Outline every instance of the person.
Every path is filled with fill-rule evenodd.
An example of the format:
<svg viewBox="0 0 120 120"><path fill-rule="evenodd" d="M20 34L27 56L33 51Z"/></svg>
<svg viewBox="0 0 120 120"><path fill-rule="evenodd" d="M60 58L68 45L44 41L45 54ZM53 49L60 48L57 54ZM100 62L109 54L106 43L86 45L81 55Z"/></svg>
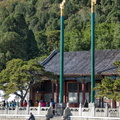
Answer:
<svg viewBox="0 0 120 120"><path fill-rule="evenodd" d="M14 107L14 101L11 101L10 103L10 107Z"/></svg>
<svg viewBox="0 0 120 120"><path fill-rule="evenodd" d="M46 102L44 100L40 102L40 106L42 107L46 107Z"/></svg>
<svg viewBox="0 0 120 120"><path fill-rule="evenodd" d="M29 103L29 107L33 107L34 105L32 100L29 100L29 101L28 105Z"/></svg>
<svg viewBox="0 0 120 120"><path fill-rule="evenodd" d="M84 103L84 107L88 108L86 107L88 107L88 103L86 99L85 101Z"/></svg>
<svg viewBox="0 0 120 120"><path fill-rule="evenodd" d="M53 99L51 99L52 106L54 109L55 105L55 101L54 103Z"/></svg>
<svg viewBox="0 0 120 120"><path fill-rule="evenodd" d="M5 107L6 105L5 99L3 102L2 100L2 106Z"/></svg>
<svg viewBox="0 0 120 120"><path fill-rule="evenodd" d="M30 116L28 120L35 120L35 118L33 114L31 113L33 112L30 112Z"/></svg>
<svg viewBox="0 0 120 120"><path fill-rule="evenodd" d="M34 105L34 107L38 107L39 101L37 100Z"/></svg>
<svg viewBox="0 0 120 120"><path fill-rule="evenodd" d="M55 107L55 103L53 99L51 97L51 102L53 109L53 115L55 115L55 110L54 109Z"/></svg>
<svg viewBox="0 0 120 120"><path fill-rule="evenodd" d="M46 107L49 107L50 106L48 101L47 103L46 101Z"/></svg>
<svg viewBox="0 0 120 120"><path fill-rule="evenodd" d="M25 100L23 104L23 107L27 107L27 101Z"/></svg>
<svg viewBox="0 0 120 120"><path fill-rule="evenodd" d="M2 104L3 108L2 108L4 111L6 104L5 99L3 102L2 100Z"/></svg>
<svg viewBox="0 0 120 120"><path fill-rule="evenodd" d="M14 102L14 107L16 107L16 103L15 98L13 102Z"/></svg>

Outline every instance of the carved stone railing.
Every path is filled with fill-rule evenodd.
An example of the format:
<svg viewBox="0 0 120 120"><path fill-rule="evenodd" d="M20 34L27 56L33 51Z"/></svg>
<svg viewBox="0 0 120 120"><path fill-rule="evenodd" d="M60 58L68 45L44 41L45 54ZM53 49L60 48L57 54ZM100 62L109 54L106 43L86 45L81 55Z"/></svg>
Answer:
<svg viewBox="0 0 120 120"><path fill-rule="evenodd" d="M35 115L46 115L47 112L49 107L39 107L41 106L35 107L21 107L15 106L17 107L0 107L0 114L29 114L31 112Z"/></svg>
<svg viewBox="0 0 120 120"><path fill-rule="evenodd" d="M106 117L107 115L107 109L105 108L95 108L95 116L100 117Z"/></svg>
<svg viewBox="0 0 120 120"><path fill-rule="evenodd" d="M95 108L95 106L93 105L89 105L89 107L87 108L82 107L80 103L80 106L78 107L69 107L68 105L66 110L67 110L71 113L67 113L71 116L85 116L100 117L120 117L120 107L118 108L108 108L107 106L104 108ZM0 106L0 114L14 114L23 115L27 115L31 112L35 115L44 115L48 114L48 111L50 107L39 107L41 106L35 107L28 107L30 106L24 107L17 107L19 106L13 107L4 107ZM65 116L67 116L66 114Z"/></svg>
<svg viewBox="0 0 120 120"><path fill-rule="evenodd" d="M79 108L72 108L71 106L70 110L72 114L72 116L79 116Z"/></svg>
<svg viewBox="0 0 120 120"><path fill-rule="evenodd" d="M71 114L71 116L84 116L99 117L120 117L120 107L118 108L108 108L108 106L107 106L104 108L95 108L94 104L89 104L89 107L87 108L82 107L80 103L80 105L79 108L73 107L75 108L68 107L70 111L71 112L66 114ZM66 116L68 115L63 115Z"/></svg>
<svg viewBox="0 0 120 120"><path fill-rule="evenodd" d="M89 108L82 108L82 116L89 116L90 110Z"/></svg>
<svg viewBox="0 0 120 120"><path fill-rule="evenodd" d="M120 117L119 115L120 113L120 108L109 108L108 111L108 117Z"/></svg>

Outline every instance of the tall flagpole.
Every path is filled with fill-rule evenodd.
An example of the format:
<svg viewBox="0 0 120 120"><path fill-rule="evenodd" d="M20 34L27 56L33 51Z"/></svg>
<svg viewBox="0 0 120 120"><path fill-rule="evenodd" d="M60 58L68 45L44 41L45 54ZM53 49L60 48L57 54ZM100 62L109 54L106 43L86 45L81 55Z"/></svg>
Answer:
<svg viewBox="0 0 120 120"><path fill-rule="evenodd" d="M60 101L58 102L63 103L63 91L64 79L63 81L64 77L64 5L66 1L67 0L63 0L61 4L60 5L61 12L60 21Z"/></svg>
<svg viewBox="0 0 120 120"><path fill-rule="evenodd" d="M94 103L95 99L95 91L93 91L93 89L95 86L95 8L96 0L91 0L91 103Z"/></svg>

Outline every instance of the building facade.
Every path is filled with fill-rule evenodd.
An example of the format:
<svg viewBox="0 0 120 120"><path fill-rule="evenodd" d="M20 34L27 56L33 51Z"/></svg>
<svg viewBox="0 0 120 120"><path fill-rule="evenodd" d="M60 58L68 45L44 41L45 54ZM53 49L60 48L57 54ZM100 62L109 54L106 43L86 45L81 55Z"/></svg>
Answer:
<svg viewBox="0 0 120 120"><path fill-rule="evenodd" d="M69 102L71 106L75 107L79 106L79 102L80 103L84 104L85 99L86 100L90 103L91 82L90 75L91 77L90 56L90 51L79 51L75 52L64 52L64 83L63 102L65 103ZM57 76L58 76L58 80L51 80L48 78L44 78L42 83L36 83L31 89L30 93L30 97L33 101L34 102L38 100L43 100L47 102L50 102L51 98L57 103L59 103L59 88L60 60L60 53L56 50L55 50L41 63L45 68L45 70L52 72ZM120 60L120 50L98 50L100 51L95 51L95 85L101 81L106 75L112 79L114 79L119 78L118 67L112 64L115 62ZM112 100L107 100L109 99L105 98L100 99L96 98L95 102L97 106L101 107L105 107L106 103L113 107L119 106L119 103L116 102Z"/></svg>

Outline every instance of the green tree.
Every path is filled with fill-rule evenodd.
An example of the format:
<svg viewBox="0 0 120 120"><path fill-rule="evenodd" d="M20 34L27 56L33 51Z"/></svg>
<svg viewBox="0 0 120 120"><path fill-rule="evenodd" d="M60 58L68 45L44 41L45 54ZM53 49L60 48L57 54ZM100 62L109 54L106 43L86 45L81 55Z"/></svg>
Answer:
<svg viewBox="0 0 120 120"><path fill-rule="evenodd" d="M20 40L25 42L26 48L30 55L26 55L27 58L30 58L34 52L34 58L36 56L38 52L35 52L36 48L34 49L30 43L32 43L36 44L35 42L32 42L35 40L37 41L37 44L37 45L33 45L34 47L39 46L39 48L46 40L42 39L43 41L38 42L38 34L35 33L44 31L44 33L55 31L60 29L60 8L59 6L62 1L63 0L8 0L10 1L3 0L5 1L0 1L0 32L1 30L3 37L5 32L14 32L18 34L22 39ZM115 24L120 22L120 0L97 0L96 9L95 19L96 25L96 32L95 30L96 36L96 50L101 49L119 49L119 43L118 41L119 37L115 37L119 34L118 29ZM69 34L71 36L67 36L68 41L74 44L78 42L83 47L78 50L90 50L90 18L90 12L91 0L69 0L69 1L65 3L65 24L64 28L65 30L65 34ZM49 49L47 49L45 53L43 49L43 54L50 53L51 49L53 50L50 43L49 45L49 39L47 39L47 45ZM80 38L81 39L75 37L79 35L73 35L73 29L80 31ZM32 54L30 54L29 50L31 50L32 48ZM32 34L32 38L30 38L30 33ZM68 51L68 47L64 49ZM31 46L28 50L28 45ZM7 53L10 57L10 52ZM3 52L1 53L4 53L6 57L6 53ZM0 39L4 39L1 36ZM75 39L75 43L73 40L71 39ZM40 53L40 55L42 50L38 53ZM39 43L41 43L41 45L38 44ZM76 40L79 39L80 41ZM76 47L75 49L72 50L76 50Z"/></svg>
<svg viewBox="0 0 120 120"><path fill-rule="evenodd" d="M54 31L52 31L48 33L47 34L47 41L48 49L49 51L53 51L55 49L59 49L59 43L60 37L59 39L60 35L60 31L58 30Z"/></svg>
<svg viewBox="0 0 120 120"><path fill-rule="evenodd" d="M112 45L114 49L119 49L120 47L120 28L119 23L117 24L116 22L115 28L114 26L115 31L113 35L113 38Z"/></svg>
<svg viewBox="0 0 120 120"><path fill-rule="evenodd" d="M28 7L24 5L26 4L19 2L20 3L15 6L15 11L14 9L15 13L20 13L25 15L26 13L26 7Z"/></svg>
<svg viewBox="0 0 120 120"><path fill-rule="evenodd" d="M96 40L97 38L96 43L96 49L100 50L101 48L101 50L104 49L113 49L113 45L112 44L113 40L114 26L115 24L114 24L103 23L96 25Z"/></svg>
<svg viewBox="0 0 120 120"><path fill-rule="evenodd" d="M0 69L1 71L4 67L5 69L6 59L6 55L4 53L0 53Z"/></svg>
<svg viewBox="0 0 120 120"><path fill-rule="evenodd" d="M23 42L25 41L22 41L22 37L19 37L21 36L14 32L7 32L5 33L4 33L2 38L0 40L0 52L2 52L7 53L9 50L10 55L11 53L11 58L9 59L15 58L19 58L17 57L25 59L25 57L27 53L25 46L26 47L25 43L23 46Z"/></svg>
<svg viewBox="0 0 120 120"><path fill-rule="evenodd" d="M85 30L82 31L81 45L81 50L90 50L91 45L90 38L90 26L86 26Z"/></svg>
<svg viewBox="0 0 120 120"><path fill-rule="evenodd" d="M13 46L9 49L13 48L11 49L15 52L13 53L19 53L21 50L24 54L23 55L21 54L23 56L19 56L20 54L17 55L17 54L13 56L17 56L12 58L21 58L25 60L30 60L28 59L35 58L38 54L38 50L36 40L35 42L35 37L32 31L30 30L29 29L26 23L25 19L23 15L19 13L15 13L17 14L11 15L5 19L5 20L2 25L2 31L4 31L0 34L3 34L1 38L1 42L3 42L0 44L4 44L6 46ZM18 44L15 42L13 41L15 41L19 42L19 46L18 48ZM4 50L6 50L5 47ZM4 42L5 41L7 42ZM13 44L15 45L12 45Z"/></svg>
<svg viewBox="0 0 120 120"><path fill-rule="evenodd" d="M48 54L47 47L48 49L47 42L47 35L46 37L45 33L41 32L35 32L35 38L37 42L37 44L39 51L39 55L40 57L44 55L47 55Z"/></svg>
<svg viewBox="0 0 120 120"><path fill-rule="evenodd" d="M114 91L115 93L114 88L114 80L108 77L106 77L100 82L102 83L98 83L97 87L96 87L93 89L98 91L96 97L99 98L103 98L104 96L110 99L114 99L115 101Z"/></svg>
<svg viewBox="0 0 120 120"><path fill-rule="evenodd" d="M29 24L30 24L29 27L31 30L33 30L31 29L35 30L33 29L38 22L40 20L36 17L32 17L34 18L31 18L31 20Z"/></svg>
<svg viewBox="0 0 120 120"><path fill-rule="evenodd" d="M105 77L101 82L102 83L99 83L95 88L94 86L93 90L97 90L98 91L96 95L97 98L101 98L105 96L106 97L109 99L114 99L112 100L120 101L120 79L115 79L115 80L109 77ZM118 66L118 71L120 74L120 61L117 61L113 64L117 66Z"/></svg>
<svg viewBox="0 0 120 120"><path fill-rule="evenodd" d="M35 5L37 1L38 0L31 0L31 4Z"/></svg>
<svg viewBox="0 0 120 120"><path fill-rule="evenodd" d="M0 8L0 24L2 24L2 23L5 19L5 18L9 16L9 13L7 9L6 8L2 8L1 10Z"/></svg>
<svg viewBox="0 0 120 120"><path fill-rule="evenodd" d="M44 76L54 79L55 77L53 73L46 71L45 71L43 66L39 64L36 60L24 61L21 59L14 59L12 60L7 62L6 67L6 69L5 69L0 72L0 89L4 90L6 94L4 95L7 96L12 93L13 93L21 98L21 100L22 102L25 98L27 94L32 86L33 85L38 82L41 82L42 81L42 77Z"/></svg>
<svg viewBox="0 0 120 120"><path fill-rule="evenodd" d="M65 34L65 50L68 51L77 51L81 50L81 36L82 36L80 31L76 30L78 29L74 29L70 31Z"/></svg>
<svg viewBox="0 0 120 120"><path fill-rule="evenodd" d="M28 59L27 54L26 45L27 47L26 42L25 44L23 40L22 42L23 39L20 35L14 32L7 32L3 33L3 31L0 35L1 36L0 39L0 52L1 56L0 59L1 57L0 62L0 70L4 69L5 67L6 62L14 58L20 58L26 60Z"/></svg>

